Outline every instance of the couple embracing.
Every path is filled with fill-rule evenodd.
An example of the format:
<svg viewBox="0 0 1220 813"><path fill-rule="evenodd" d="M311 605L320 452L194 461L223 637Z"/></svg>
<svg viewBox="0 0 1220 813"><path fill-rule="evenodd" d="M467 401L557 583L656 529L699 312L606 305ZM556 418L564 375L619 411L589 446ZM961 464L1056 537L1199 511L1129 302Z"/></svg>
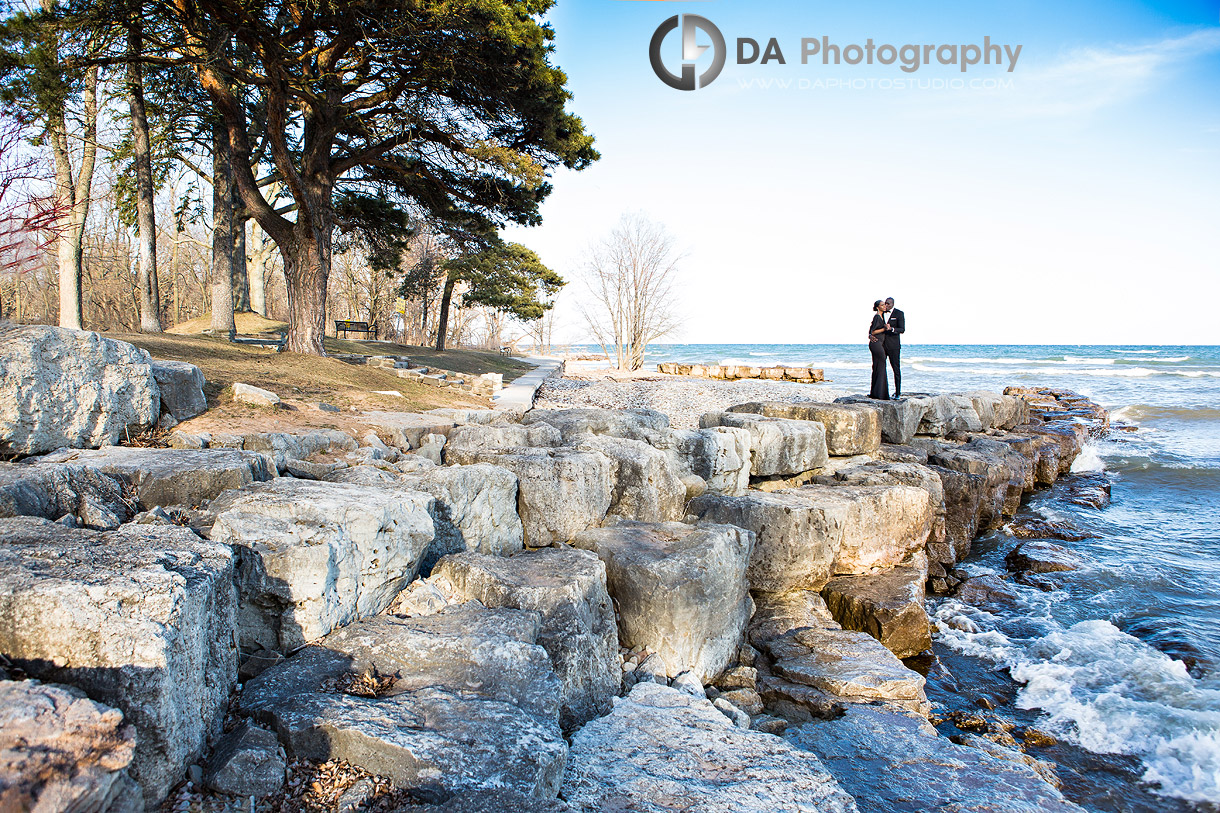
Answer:
<svg viewBox="0 0 1220 813"><path fill-rule="evenodd" d="M900 368L901 334L905 332L905 317L903 311L895 308L895 300L892 297L874 302L873 309L874 313L869 333L869 344L872 361L872 371L870 397L875 399L890 400L886 368L886 360L888 359L894 374L894 391L893 400L899 400L901 391L901 377Z"/></svg>

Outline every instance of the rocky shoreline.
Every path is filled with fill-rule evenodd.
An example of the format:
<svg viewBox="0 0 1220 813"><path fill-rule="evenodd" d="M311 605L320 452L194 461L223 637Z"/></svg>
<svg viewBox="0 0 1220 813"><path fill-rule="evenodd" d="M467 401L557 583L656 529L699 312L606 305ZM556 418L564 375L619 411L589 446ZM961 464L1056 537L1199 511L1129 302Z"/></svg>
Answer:
<svg viewBox="0 0 1220 813"><path fill-rule="evenodd" d="M948 741L931 727L924 678L901 661L931 646L927 594L987 592L957 568L977 536L1011 519L1025 496L1067 474L1089 435L1107 431L1107 413L1075 393L1045 389L911 396L889 403L788 384L646 381L581 387L581 398L625 399L631 408L552 407L568 385L549 381L531 411L451 410L379 416L380 430L360 438L341 432L172 435L172 448L105 447L192 399L203 382L187 369L155 376L155 362L121 342L43 328L7 333L0 356L4 401L18 406L0 414L0 448L19 459L0 465L0 720L0 808L53 810L223 809L231 803L278 810L298 793L302 766L344 766L351 778L322 809L565 811L640 810L1080 810L1055 787L1053 771L1014 743ZM1060 554L1033 537L1014 553L1030 575ZM83 383L69 401L52 380L67 368Z"/></svg>

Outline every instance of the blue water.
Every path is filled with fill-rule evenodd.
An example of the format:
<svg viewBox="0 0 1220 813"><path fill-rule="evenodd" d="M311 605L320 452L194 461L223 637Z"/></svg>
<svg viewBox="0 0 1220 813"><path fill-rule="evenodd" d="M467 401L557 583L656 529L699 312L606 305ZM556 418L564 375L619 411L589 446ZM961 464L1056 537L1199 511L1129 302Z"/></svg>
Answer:
<svg viewBox="0 0 1220 813"><path fill-rule="evenodd" d="M903 347L904 393L1002 388L1009 385L1043 385L1077 390L1110 409L1114 420L1138 426L1138 432L1117 432L1089 446L1076 468L1105 471L1112 482L1112 505L1102 510L1074 507L1055 489L1034 496L1022 510L1069 522L1098 538L1064 544L1087 556L1092 564L1077 572L1052 575L1053 591L1021 586L1019 606L991 614L949 598L932 601L941 676L930 676L930 688L952 685L965 695L1001 675L1015 687L1011 712L1060 738L1084 757L1057 752L1069 795L1092 810L1214 809L1220 801L1220 346L955 346L911 344ZM823 368L832 388L867 392L870 363L867 347L859 345L655 345L646 355L650 364L664 361L807 365ZM980 539L964 567L972 573L1004 572L1004 555L1018 543L1002 530Z"/></svg>

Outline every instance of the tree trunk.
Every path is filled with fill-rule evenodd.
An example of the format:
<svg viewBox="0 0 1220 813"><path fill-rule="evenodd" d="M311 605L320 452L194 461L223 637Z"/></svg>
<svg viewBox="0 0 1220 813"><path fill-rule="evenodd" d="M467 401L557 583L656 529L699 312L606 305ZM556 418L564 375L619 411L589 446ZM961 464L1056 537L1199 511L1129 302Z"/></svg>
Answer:
<svg viewBox="0 0 1220 813"><path fill-rule="evenodd" d="M268 274L266 266L268 254L265 235L255 220L251 220L251 235L254 246L255 261L248 271L250 310L266 318L267 314L265 286Z"/></svg>
<svg viewBox="0 0 1220 813"><path fill-rule="evenodd" d="M451 276L446 278L440 305L437 330L436 351L445 351L446 338L451 301L456 283L456 278Z"/></svg>
<svg viewBox="0 0 1220 813"><path fill-rule="evenodd" d="M134 164L136 180L136 199L139 266L137 276L139 295L139 328L141 332L158 333L162 331L159 288L156 259L156 235L150 137L144 101L141 63L132 60L127 66L128 98L131 120ZM129 52L134 55L142 52L142 31L137 17L128 34Z"/></svg>
<svg viewBox="0 0 1220 813"><path fill-rule="evenodd" d="M283 253L288 301L289 328L285 351L316 355L325 355L323 343L325 337L327 280L331 263L331 228L298 227L292 251Z"/></svg>
<svg viewBox="0 0 1220 813"><path fill-rule="evenodd" d="M235 329L233 284L234 278L233 260L235 219L233 206L232 173L227 129L219 122L213 128L213 186L212 285L211 329L218 334L230 335Z"/></svg>
<svg viewBox="0 0 1220 813"><path fill-rule="evenodd" d="M66 110L62 107L47 119L47 132L55 163L55 199L61 212L57 242L57 256L59 280L59 324L62 328L83 329L82 248L84 229L88 213L97 146L98 68L94 67L86 72L84 92L84 126L79 173L73 177L72 157L68 139Z"/></svg>
<svg viewBox="0 0 1220 813"><path fill-rule="evenodd" d="M249 276L248 278L245 232L245 219L244 214L241 210L242 205L234 183L233 188L235 213L233 231L233 255L232 264L233 282L232 286L235 310L239 312L247 312L251 311Z"/></svg>

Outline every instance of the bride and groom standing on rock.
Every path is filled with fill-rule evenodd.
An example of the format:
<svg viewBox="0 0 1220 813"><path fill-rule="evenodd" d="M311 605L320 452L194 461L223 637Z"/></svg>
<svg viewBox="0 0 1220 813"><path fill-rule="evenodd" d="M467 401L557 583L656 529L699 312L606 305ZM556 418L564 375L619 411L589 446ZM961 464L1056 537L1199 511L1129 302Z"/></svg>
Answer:
<svg viewBox="0 0 1220 813"><path fill-rule="evenodd" d="M869 346L872 359L872 369L870 397L875 399L890 400L886 364L887 358L894 372L894 391L893 400L899 400L901 391L900 352L901 348L901 334L905 332L905 317L903 311L895 308L895 300L890 297L883 301L878 299L873 306L874 312L869 332Z"/></svg>

